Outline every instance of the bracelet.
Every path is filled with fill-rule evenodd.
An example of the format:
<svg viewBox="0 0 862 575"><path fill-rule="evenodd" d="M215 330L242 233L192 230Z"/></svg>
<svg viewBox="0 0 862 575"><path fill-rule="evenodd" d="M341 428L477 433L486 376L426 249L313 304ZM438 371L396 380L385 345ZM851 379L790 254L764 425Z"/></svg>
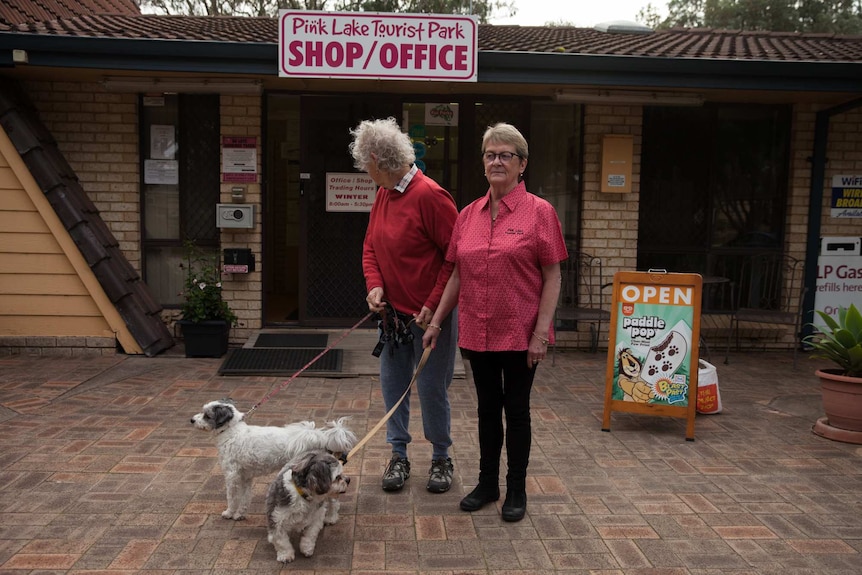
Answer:
<svg viewBox="0 0 862 575"><path fill-rule="evenodd" d="M534 330L531 335L535 336L543 345L549 345L549 339L541 337Z"/></svg>
<svg viewBox="0 0 862 575"><path fill-rule="evenodd" d="M427 324L428 329L429 328L434 328L440 331L442 331L442 330L441 326L434 324L431 323Z"/></svg>

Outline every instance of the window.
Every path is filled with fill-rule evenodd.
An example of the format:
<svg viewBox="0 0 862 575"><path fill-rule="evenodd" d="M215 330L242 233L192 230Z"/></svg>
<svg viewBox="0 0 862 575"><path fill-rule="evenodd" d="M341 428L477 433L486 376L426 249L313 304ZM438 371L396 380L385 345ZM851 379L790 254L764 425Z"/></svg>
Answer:
<svg viewBox="0 0 862 575"><path fill-rule="evenodd" d="M691 272L732 278L740 256L753 252L782 251L786 203L790 115L787 106L709 105L701 108L645 107L644 112L644 148L642 164L639 224L638 270L659 268L677 272Z"/></svg>
<svg viewBox="0 0 862 575"><path fill-rule="evenodd" d="M219 141L219 95L187 95L166 94L156 97L148 96L143 99L141 108L142 242L144 278L158 302L167 307L180 305L184 275L180 265L183 260L185 240L191 240L201 247L217 250L219 237L215 221L215 206L219 199L220 176Z"/></svg>

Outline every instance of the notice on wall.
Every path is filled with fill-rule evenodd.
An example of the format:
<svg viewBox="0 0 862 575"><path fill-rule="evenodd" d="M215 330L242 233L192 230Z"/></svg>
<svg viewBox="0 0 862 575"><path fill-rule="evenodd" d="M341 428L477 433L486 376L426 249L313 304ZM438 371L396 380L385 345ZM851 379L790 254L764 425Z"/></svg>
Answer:
<svg viewBox="0 0 862 575"><path fill-rule="evenodd" d="M377 186L367 174L353 173L327 173L325 182L326 188L326 212L370 212L376 197Z"/></svg>
<svg viewBox="0 0 862 575"><path fill-rule="evenodd" d="M168 160L146 159L144 162L144 183L152 185L177 185L179 182L178 169L178 162L175 160Z"/></svg>
<svg viewBox="0 0 862 575"><path fill-rule="evenodd" d="M175 135L175 127L172 125L152 125L150 131L150 159L173 160L176 154L177 146Z"/></svg>
<svg viewBox="0 0 862 575"><path fill-rule="evenodd" d="M835 175L832 180L831 217L838 218L862 218L862 175Z"/></svg>
<svg viewBox="0 0 862 575"><path fill-rule="evenodd" d="M618 272L614 278L614 290L606 375L605 413L603 430L609 431L611 411L620 411L677 417L688 419L687 439L693 439L698 367L698 351L702 286L702 277L697 274L680 274L660 272Z"/></svg>
<svg viewBox="0 0 862 575"><path fill-rule="evenodd" d="M325 78L359 78L477 82L478 20L472 15L413 14L279 10L279 76L284 77Z"/></svg>
<svg viewBox="0 0 862 575"><path fill-rule="evenodd" d="M222 138L222 182L233 182L256 183L258 178L257 159L257 137L236 137L228 136Z"/></svg>

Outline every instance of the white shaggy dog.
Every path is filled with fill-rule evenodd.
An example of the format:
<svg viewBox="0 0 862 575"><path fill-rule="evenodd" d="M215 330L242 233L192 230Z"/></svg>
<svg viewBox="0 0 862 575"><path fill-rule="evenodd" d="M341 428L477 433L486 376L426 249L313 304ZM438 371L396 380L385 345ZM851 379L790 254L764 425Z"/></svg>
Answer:
<svg viewBox="0 0 862 575"><path fill-rule="evenodd" d="M324 526L329 507L336 502L338 495L345 492L351 479L344 475L342 463L326 451L314 451L301 455L285 465L268 489L266 500L266 511L268 523L268 541L275 547L278 562L287 563L294 561L295 552L290 536L299 536L299 550L306 558L313 555L318 537Z"/></svg>
<svg viewBox="0 0 862 575"><path fill-rule="evenodd" d="M313 421L304 421L279 427L250 425L243 421L243 415L229 399L205 403L202 411L190 419L195 428L215 433L220 466L224 475L227 494L227 509L221 513L223 518L238 520L243 519L250 503L253 479L261 475L278 472L288 461L299 455L312 450L325 450L338 456L345 456L356 443L356 435L346 427L347 416L328 422L326 427L318 429ZM338 517L338 500L328 507L327 523L334 523Z"/></svg>

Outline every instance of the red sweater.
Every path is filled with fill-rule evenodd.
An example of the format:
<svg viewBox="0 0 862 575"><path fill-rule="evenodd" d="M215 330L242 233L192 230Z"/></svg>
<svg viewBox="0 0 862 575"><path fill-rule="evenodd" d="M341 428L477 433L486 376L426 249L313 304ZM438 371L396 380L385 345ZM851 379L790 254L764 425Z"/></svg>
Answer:
<svg viewBox="0 0 862 575"><path fill-rule="evenodd" d="M458 214L456 205L451 195L434 181L418 170L404 192L379 188L372 208L363 246L363 271L368 292L375 287L383 287L385 299L400 312L411 315L419 312L423 306L435 311L454 266L444 262L454 224Z"/></svg>

